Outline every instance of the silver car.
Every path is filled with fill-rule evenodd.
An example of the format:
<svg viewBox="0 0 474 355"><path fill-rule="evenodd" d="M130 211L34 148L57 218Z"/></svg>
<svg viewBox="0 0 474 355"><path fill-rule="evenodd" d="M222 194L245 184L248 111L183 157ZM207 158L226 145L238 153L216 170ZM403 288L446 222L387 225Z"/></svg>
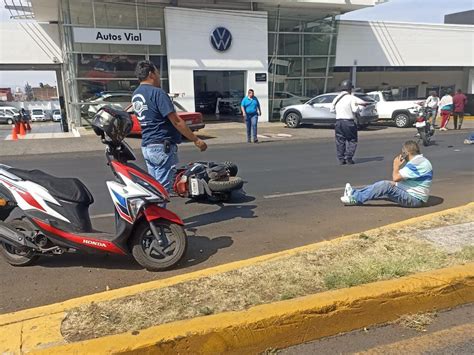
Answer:
<svg viewBox="0 0 474 355"><path fill-rule="evenodd" d="M336 118L335 113L330 112L333 100L340 94L336 92L337 93L327 93L316 97L303 104L293 105L285 107L280 110L280 121L285 123L290 128L296 128L301 124L335 124ZM354 93L352 94L371 104L362 108L356 113L357 123L360 128L366 128L369 124L378 120L378 116L375 101L364 93Z"/></svg>

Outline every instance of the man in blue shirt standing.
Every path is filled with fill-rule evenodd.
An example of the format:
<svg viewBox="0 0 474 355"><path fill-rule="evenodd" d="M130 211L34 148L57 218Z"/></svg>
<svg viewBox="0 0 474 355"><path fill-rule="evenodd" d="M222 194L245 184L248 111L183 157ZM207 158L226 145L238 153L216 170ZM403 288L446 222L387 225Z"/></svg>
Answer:
<svg viewBox="0 0 474 355"><path fill-rule="evenodd" d="M244 119L246 123L247 129L247 142L250 143L252 137L254 143L258 143L257 132L257 126L258 118L261 114L260 104L258 100L254 95L254 90L249 88L248 92L248 96L244 97L241 103L241 108Z"/></svg>
<svg viewBox="0 0 474 355"><path fill-rule="evenodd" d="M207 144L196 136L176 113L171 99L160 87L160 78L159 71L151 61L146 60L138 62L135 73L141 85L133 92L132 102L133 108L141 126L142 134L142 151L149 172L166 190L171 191L178 161L177 150L183 136L193 142L200 151L206 151Z"/></svg>

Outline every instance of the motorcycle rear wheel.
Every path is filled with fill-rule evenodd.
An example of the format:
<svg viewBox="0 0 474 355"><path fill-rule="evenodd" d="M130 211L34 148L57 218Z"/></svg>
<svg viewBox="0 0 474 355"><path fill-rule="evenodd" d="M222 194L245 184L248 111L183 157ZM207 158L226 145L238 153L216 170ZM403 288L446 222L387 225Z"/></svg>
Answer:
<svg viewBox="0 0 474 355"><path fill-rule="evenodd" d="M150 271L161 271L169 269L181 260L185 253L187 248L187 238L183 226L164 220L158 220L153 222L156 229L160 234L159 240L154 236L149 223L145 221L138 226L131 241L131 251L133 256L138 263L146 269Z"/></svg>
<svg viewBox="0 0 474 355"><path fill-rule="evenodd" d="M21 250L9 244L0 241L0 253L10 265L15 266L27 266L33 264L39 257L33 250L29 249L25 250ZM23 232L31 231L34 226L26 220L22 219L16 219L8 223L13 228L18 231Z"/></svg>
<svg viewBox="0 0 474 355"><path fill-rule="evenodd" d="M212 180L208 181L208 185L209 189L213 192L220 192L224 193L229 192L240 189L243 187L244 182L240 177L232 176L227 180Z"/></svg>

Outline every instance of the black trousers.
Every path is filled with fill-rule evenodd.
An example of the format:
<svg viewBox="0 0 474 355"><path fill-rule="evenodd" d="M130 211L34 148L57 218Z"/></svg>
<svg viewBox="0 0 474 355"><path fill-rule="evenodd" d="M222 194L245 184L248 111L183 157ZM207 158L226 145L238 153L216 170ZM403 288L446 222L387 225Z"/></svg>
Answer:
<svg viewBox="0 0 474 355"><path fill-rule="evenodd" d="M358 138L358 134L357 125L355 121L351 119L337 119L335 126L335 133L337 153L337 158L341 161L352 159L355 154L357 146Z"/></svg>

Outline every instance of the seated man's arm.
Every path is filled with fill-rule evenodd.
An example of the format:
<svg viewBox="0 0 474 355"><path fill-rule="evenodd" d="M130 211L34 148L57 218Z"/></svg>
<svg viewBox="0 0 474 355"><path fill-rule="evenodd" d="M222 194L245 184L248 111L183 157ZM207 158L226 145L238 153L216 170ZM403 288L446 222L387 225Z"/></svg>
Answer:
<svg viewBox="0 0 474 355"><path fill-rule="evenodd" d="M401 181L405 179L400 173L400 171L401 167L404 162L401 157L400 155L399 155L395 157L393 163L392 180L393 182L397 182Z"/></svg>

